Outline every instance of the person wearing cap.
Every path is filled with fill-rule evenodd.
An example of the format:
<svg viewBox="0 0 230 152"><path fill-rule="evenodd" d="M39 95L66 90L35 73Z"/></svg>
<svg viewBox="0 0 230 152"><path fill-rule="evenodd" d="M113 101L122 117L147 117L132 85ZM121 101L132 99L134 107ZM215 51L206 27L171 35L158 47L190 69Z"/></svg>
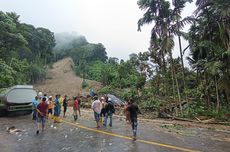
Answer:
<svg viewBox="0 0 230 152"><path fill-rule="evenodd" d="M38 92L38 96L37 94L38 98L38 102L41 103L42 101L43 93L42 92Z"/></svg>
<svg viewBox="0 0 230 152"><path fill-rule="evenodd" d="M107 124L107 120L109 116L110 120L109 126L112 127L112 117L115 112L115 109L113 104L111 98L108 98L108 102L105 106L105 113L104 124L102 125L106 126Z"/></svg>
<svg viewBox="0 0 230 152"><path fill-rule="evenodd" d="M99 128L100 126L99 122L101 110L102 109L102 105L100 99L99 101L97 96L94 96L94 100L91 106L91 108L92 108L94 112L94 116L96 123L96 128Z"/></svg>
<svg viewBox="0 0 230 152"><path fill-rule="evenodd" d="M53 109L53 101L52 96L49 96L48 103L48 114L52 119Z"/></svg>

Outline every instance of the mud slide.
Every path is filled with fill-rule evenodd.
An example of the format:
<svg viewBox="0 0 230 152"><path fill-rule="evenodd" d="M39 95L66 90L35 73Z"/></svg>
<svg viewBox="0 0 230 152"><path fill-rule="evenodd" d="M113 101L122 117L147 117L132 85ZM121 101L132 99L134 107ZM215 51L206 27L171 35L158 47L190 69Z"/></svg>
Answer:
<svg viewBox="0 0 230 152"><path fill-rule="evenodd" d="M61 94L62 96L66 95L70 97L78 95L78 94L82 95L86 95L89 93L89 89L91 86L95 89L93 90L97 90L101 87L100 83L94 81L88 80L86 80L88 86L84 89L81 88L81 86L83 79L79 77L76 76L73 69L74 67L74 63L71 58L65 58L53 64L53 67L50 69L48 69L46 79L45 81L38 84L33 85L37 91L41 91L42 93L46 93L53 96L57 94Z"/></svg>

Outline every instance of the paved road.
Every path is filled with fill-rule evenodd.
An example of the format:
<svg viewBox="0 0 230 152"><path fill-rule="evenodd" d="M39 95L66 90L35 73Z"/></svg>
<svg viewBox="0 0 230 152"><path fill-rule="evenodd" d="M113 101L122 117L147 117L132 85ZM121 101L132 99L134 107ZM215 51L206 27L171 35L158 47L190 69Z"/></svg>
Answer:
<svg viewBox="0 0 230 152"><path fill-rule="evenodd" d="M230 142L213 140L200 137L176 135L155 130L153 125L139 123L138 130L138 140L134 141L130 138L132 134L130 126L123 121L118 119L114 120L113 127L102 127L98 129L94 128L95 123L91 117L91 115L84 113L90 117L82 117L75 123L70 115L64 119L62 123L57 124L53 124L52 121L48 121L47 124L46 131L37 135L35 134L36 130L36 123L30 119L30 116L25 116L6 118L0 118L0 151L3 152L45 152L43 151L52 152L116 152L120 151L129 152L173 152L186 151L190 152L195 151L218 152L227 152L230 148ZM11 134L6 132L6 127L15 126L23 132L20 132Z"/></svg>

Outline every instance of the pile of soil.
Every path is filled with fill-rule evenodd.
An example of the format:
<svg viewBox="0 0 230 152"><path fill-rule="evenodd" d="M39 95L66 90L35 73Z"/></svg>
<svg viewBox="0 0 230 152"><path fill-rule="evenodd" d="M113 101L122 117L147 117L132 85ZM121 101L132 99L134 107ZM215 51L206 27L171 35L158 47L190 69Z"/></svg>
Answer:
<svg viewBox="0 0 230 152"><path fill-rule="evenodd" d="M74 64L73 60L70 58L65 58L53 64L52 68L48 69L47 71L46 80L37 84L34 85L35 90L39 92L46 93L49 97L50 95L54 96L57 94L59 94L63 96L66 95L69 97L80 95L81 95L85 96L89 94L89 87L93 87L96 92L101 86L102 85L98 82L89 80L86 80L87 84L87 87L83 89L81 87L83 79L79 77L76 76L73 69L75 65Z"/></svg>

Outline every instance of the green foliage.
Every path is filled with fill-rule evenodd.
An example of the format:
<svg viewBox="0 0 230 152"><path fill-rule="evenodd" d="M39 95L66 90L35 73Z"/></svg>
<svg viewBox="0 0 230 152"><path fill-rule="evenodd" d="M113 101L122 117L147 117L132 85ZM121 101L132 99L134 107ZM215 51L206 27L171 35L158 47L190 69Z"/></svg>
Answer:
<svg viewBox="0 0 230 152"><path fill-rule="evenodd" d="M138 91L134 88L129 88L125 89L120 90L119 94L118 92L118 96L119 96L126 100L127 101L130 99L132 99L136 101L138 101Z"/></svg>
<svg viewBox="0 0 230 152"><path fill-rule="evenodd" d="M180 109L179 113L186 117L192 117L209 113L213 117L221 119L223 115L230 107L230 89L229 85L230 67L230 60L229 56L230 44L230 39L229 12L229 7L226 7L229 2L228 0L220 1L196 1L197 9L195 12L196 18L186 17L182 20L181 13L187 2L191 3L191 0L175 0L171 4L167 1L163 0L161 1L153 0L149 1L145 0L139 0L138 5L141 10L145 11L142 18L139 19L138 24L138 30L140 31L142 26L146 24L152 24L150 47L149 52L130 55L130 60L146 77L151 79L150 83L144 88L140 88L142 96L140 98L141 106L146 107L152 107L163 108L166 110L172 110L172 105L179 104ZM172 51L174 44L174 36L182 36L189 41L189 45L184 51L189 47L191 53L188 58L192 69L184 69L183 64L183 55L182 48L180 48L181 53L181 57L177 59L172 59ZM189 33L180 32L186 23L192 23ZM174 110L175 114L178 115L178 110ZM152 95L148 93L148 92L155 93ZM152 65L146 64L152 62ZM152 89L147 91L146 88Z"/></svg>
<svg viewBox="0 0 230 152"><path fill-rule="evenodd" d="M83 79L82 84L82 89L86 88L87 87L87 83L85 79Z"/></svg>
<svg viewBox="0 0 230 152"><path fill-rule="evenodd" d="M10 66L16 71L16 74L14 80L15 78L15 84L25 84L27 81L28 80L27 77L29 69L29 65L27 61L25 60L20 60L13 58L12 58L10 62Z"/></svg>
<svg viewBox="0 0 230 152"><path fill-rule="evenodd" d="M113 91L114 90L110 88L112 87L106 86L102 87L98 92L98 93L103 95L104 94L112 93ZM114 94L114 93L113 92L113 94Z"/></svg>
<svg viewBox="0 0 230 152"><path fill-rule="evenodd" d="M30 82L34 83L42 80L45 78L46 72L42 65L37 63L30 65L29 69L29 73L28 75L30 79Z"/></svg>
<svg viewBox="0 0 230 152"><path fill-rule="evenodd" d="M17 28L16 24L13 19L13 18L10 17L9 14L5 14L4 12L0 11L0 49L0 57L6 61L10 59L12 57L17 57L16 51L23 47L27 44L27 42L23 36L19 33L17 32Z"/></svg>
<svg viewBox="0 0 230 152"><path fill-rule="evenodd" d="M98 60L99 61L96 61L90 64L89 67L88 76L89 78L97 81L101 81L102 76L102 72L101 72L105 65L103 62Z"/></svg>
<svg viewBox="0 0 230 152"><path fill-rule="evenodd" d="M44 78L45 74L44 65L52 62L53 55L52 50L55 44L54 35L50 30L43 28L36 28L32 25L27 24L19 22L19 16L15 13L5 13L0 10L0 64L1 68L0 73L1 73L0 80L0 88L20 84L25 84L29 82L35 82L40 79Z"/></svg>
<svg viewBox="0 0 230 152"><path fill-rule="evenodd" d="M8 87L14 84L15 83L14 78L14 77L16 73L16 71L14 71L12 67L8 66L1 58L0 61L0 88Z"/></svg>
<svg viewBox="0 0 230 152"><path fill-rule="evenodd" d="M0 61L0 88L9 87L13 85L21 84L25 84L27 81L27 77L29 66L29 65L26 60L21 61L17 59L13 58L12 58L9 65L4 61L1 58Z"/></svg>

